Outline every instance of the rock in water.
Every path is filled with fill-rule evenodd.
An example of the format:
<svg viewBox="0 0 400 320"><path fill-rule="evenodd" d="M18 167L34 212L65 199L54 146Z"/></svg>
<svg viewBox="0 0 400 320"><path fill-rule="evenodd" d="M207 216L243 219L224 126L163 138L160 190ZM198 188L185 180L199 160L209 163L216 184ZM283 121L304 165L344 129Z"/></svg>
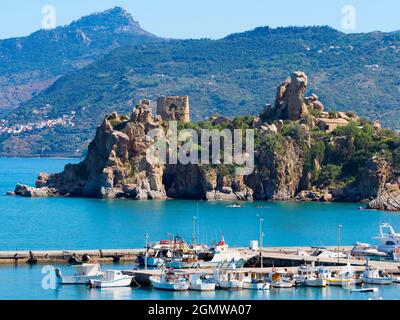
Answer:
<svg viewBox="0 0 400 320"><path fill-rule="evenodd" d="M370 202L369 201L368 208L373 209L389 211L400 211L400 187L398 183L396 184L386 184L384 190L380 192L377 198Z"/></svg>
<svg viewBox="0 0 400 320"><path fill-rule="evenodd" d="M54 192L47 187L37 188L35 188L20 184L17 184L17 185L14 191L14 194L19 196L26 197L50 197L50 196L54 195Z"/></svg>

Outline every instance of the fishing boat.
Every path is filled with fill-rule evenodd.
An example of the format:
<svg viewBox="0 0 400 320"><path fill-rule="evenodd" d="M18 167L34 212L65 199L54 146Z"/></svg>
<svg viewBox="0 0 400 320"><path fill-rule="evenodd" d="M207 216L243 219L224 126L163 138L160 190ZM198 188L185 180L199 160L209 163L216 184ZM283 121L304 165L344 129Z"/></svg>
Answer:
<svg viewBox="0 0 400 320"><path fill-rule="evenodd" d="M363 282L360 278L356 278L356 276L352 267L349 264L341 270L337 272L332 273L327 279L328 285L333 286L348 286L360 284Z"/></svg>
<svg viewBox="0 0 400 320"><path fill-rule="evenodd" d="M188 277L172 269L164 269L160 277L154 276L150 277L150 281L154 288L162 290L177 291L184 291L188 290L190 285Z"/></svg>
<svg viewBox="0 0 400 320"><path fill-rule="evenodd" d="M199 267L199 262L200 262L196 254L183 254L180 256L175 257L167 264L169 268L178 269L186 269L195 268Z"/></svg>
<svg viewBox="0 0 400 320"><path fill-rule="evenodd" d="M133 277L132 276L124 275L121 271L117 270L106 270L102 279L96 280L90 280L89 284L93 288L101 288L122 287L127 287L131 286L132 281Z"/></svg>
<svg viewBox="0 0 400 320"><path fill-rule="evenodd" d="M216 287L216 283L213 278L214 277L204 274L191 274L189 277L189 288L190 290L199 291L214 291Z"/></svg>
<svg viewBox="0 0 400 320"><path fill-rule="evenodd" d="M238 270L234 267L229 267L225 268L217 268L214 270L214 274L213 276L216 283L216 286L221 289L232 290L239 290L243 288L243 283L241 274L236 271Z"/></svg>
<svg viewBox="0 0 400 320"><path fill-rule="evenodd" d="M300 266L298 270L298 273L296 277L296 283L299 285L307 286L312 287L323 287L327 286L327 269L316 269L315 266Z"/></svg>
<svg viewBox="0 0 400 320"><path fill-rule="evenodd" d="M383 252L378 251L377 247L371 245L367 243L363 243L357 242L352 249L350 253L352 256L371 257L383 257L387 256L387 254Z"/></svg>
<svg viewBox="0 0 400 320"><path fill-rule="evenodd" d="M387 254L391 254L396 247L400 245L400 233L396 233L394 229L390 224L386 223L382 223L380 226L380 232L379 236L375 238L379 240L378 250L379 252L383 252Z"/></svg>
<svg viewBox="0 0 400 320"><path fill-rule="evenodd" d="M74 266L75 270L75 275L62 275L61 269L57 268L55 269L55 273L59 284L68 285L88 284L92 280L98 280L102 278L104 274L101 270L100 264L83 264Z"/></svg>
<svg viewBox="0 0 400 320"><path fill-rule="evenodd" d="M154 255L150 256L147 257L147 266L150 267L155 268L159 268L165 265L168 259L170 259L172 255L171 250L167 249L160 249L155 251Z"/></svg>
<svg viewBox="0 0 400 320"><path fill-rule="evenodd" d="M362 282L368 284L388 285L393 283L393 278L380 270L378 268L372 267L367 264L366 269L363 273L361 277L362 277Z"/></svg>
<svg viewBox="0 0 400 320"><path fill-rule="evenodd" d="M271 285L270 283L266 281L257 273L250 273L244 277L242 281L243 281L243 289L252 290L269 290Z"/></svg>
<svg viewBox="0 0 400 320"><path fill-rule="evenodd" d="M277 270L273 272L270 279L272 288L276 288L283 289L292 288L295 286L295 282L290 278L286 276L286 272L280 271L281 270Z"/></svg>

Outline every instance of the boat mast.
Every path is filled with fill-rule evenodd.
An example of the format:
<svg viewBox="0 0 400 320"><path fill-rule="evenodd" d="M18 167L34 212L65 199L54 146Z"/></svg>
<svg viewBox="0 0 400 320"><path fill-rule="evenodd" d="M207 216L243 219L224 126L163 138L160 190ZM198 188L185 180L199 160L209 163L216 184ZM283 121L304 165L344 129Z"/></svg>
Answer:
<svg viewBox="0 0 400 320"><path fill-rule="evenodd" d="M196 221L197 217L195 215L193 218L192 224L193 222L192 235L192 243L193 247L195 246L196 242Z"/></svg>

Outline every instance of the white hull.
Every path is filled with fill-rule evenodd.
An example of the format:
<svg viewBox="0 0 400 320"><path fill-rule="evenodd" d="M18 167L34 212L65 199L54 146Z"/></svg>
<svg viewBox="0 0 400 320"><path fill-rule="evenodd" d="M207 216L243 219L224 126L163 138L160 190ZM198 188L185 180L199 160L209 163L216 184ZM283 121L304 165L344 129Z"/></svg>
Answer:
<svg viewBox="0 0 400 320"><path fill-rule="evenodd" d="M127 287L131 286L132 278L133 277L128 276L127 277L115 280L107 281L98 280L94 280L90 281L90 283L92 287L101 288L123 287Z"/></svg>
<svg viewBox="0 0 400 320"><path fill-rule="evenodd" d="M393 283L400 283L400 278L399 277L395 277L394 279L393 277Z"/></svg>
<svg viewBox="0 0 400 320"><path fill-rule="evenodd" d="M392 284L393 283L393 279L391 278L371 278L365 277L362 279L363 283L368 284L386 285Z"/></svg>
<svg viewBox="0 0 400 320"><path fill-rule="evenodd" d="M277 282L273 282L272 285L273 288L293 288L293 284L290 282L283 281L279 281Z"/></svg>
<svg viewBox="0 0 400 320"><path fill-rule="evenodd" d="M243 289L252 290L269 290L270 288L270 283L262 283L264 282L257 283L247 282L243 282Z"/></svg>
<svg viewBox="0 0 400 320"><path fill-rule="evenodd" d="M190 290L199 291L214 291L216 287L216 284L214 283L203 283L199 284L191 283L189 287Z"/></svg>
<svg viewBox="0 0 400 320"><path fill-rule="evenodd" d="M305 280L303 283L304 286L313 287L323 287L327 286L327 280L325 279L313 279L311 280Z"/></svg>
<svg viewBox="0 0 400 320"><path fill-rule="evenodd" d="M162 290L177 291L185 291L189 289L189 283L187 282L170 282L172 283L166 282L161 282L159 278L150 277L150 280L154 288Z"/></svg>
<svg viewBox="0 0 400 320"><path fill-rule="evenodd" d="M234 280L235 281L221 281L218 283L218 287L221 289L232 290L239 290L243 288L243 282Z"/></svg>
<svg viewBox="0 0 400 320"><path fill-rule="evenodd" d="M58 277L58 280L59 284L66 285L80 285L89 284L90 281L95 280L99 280L101 279L103 275L101 273L100 275L94 276L62 276Z"/></svg>

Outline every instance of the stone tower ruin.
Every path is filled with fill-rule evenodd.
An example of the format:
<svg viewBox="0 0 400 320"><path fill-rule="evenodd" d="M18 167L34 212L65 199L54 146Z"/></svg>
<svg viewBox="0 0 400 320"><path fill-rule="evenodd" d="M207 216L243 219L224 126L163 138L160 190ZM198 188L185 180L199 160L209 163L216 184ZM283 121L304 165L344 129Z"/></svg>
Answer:
<svg viewBox="0 0 400 320"><path fill-rule="evenodd" d="M174 96L172 97L159 97L157 101L157 114L161 116L162 120L167 121L181 121L185 123L190 122L190 113L189 100L189 96Z"/></svg>

